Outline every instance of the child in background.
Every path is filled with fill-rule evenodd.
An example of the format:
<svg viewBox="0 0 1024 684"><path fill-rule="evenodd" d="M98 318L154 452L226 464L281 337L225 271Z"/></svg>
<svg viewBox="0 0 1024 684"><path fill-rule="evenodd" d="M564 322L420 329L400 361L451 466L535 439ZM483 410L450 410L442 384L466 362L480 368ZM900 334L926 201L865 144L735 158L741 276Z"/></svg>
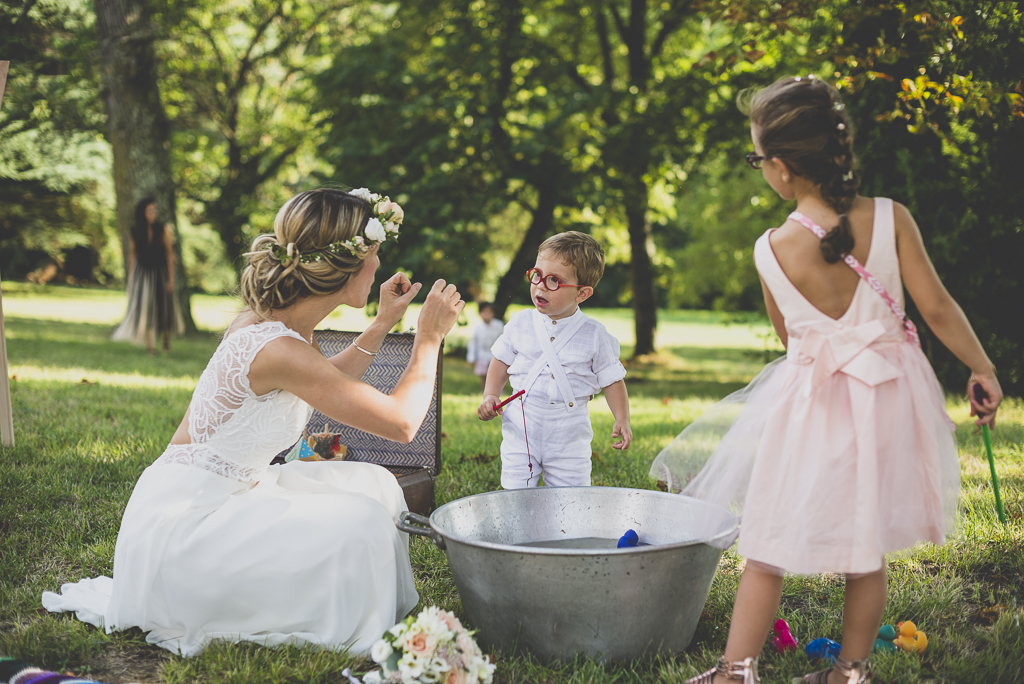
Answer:
<svg viewBox="0 0 1024 684"><path fill-rule="evenodd" d="M493 306L490 302L483 301L477 304L481 321L475 326L468 345L467 354L467 361L473 365L475 375L480 377L483 388L486 384L486 377L492 356L490 350L495 341L500 337L504 328L504 322L495 318Z"/></svg>
<svg viewBox="0 0 1024 684"><path fill-rule="evenodd" d="M683 493L744 510L738 552L747 559L737 594L725 652L717 666L687 683L757 682L757 659L779 608L784 574L846 573L846 585L841 654L832 667L801 678L805 684L857 684L871 681L868 659L885 609L887 588L885 554L924 541L940 544L954 528L960 467L944 394L902 309L904 285L933 333L973 372L968 385L980 384L989 398L976 407L980 424L993 424L1002 395L994 369L961 309L942 285L926 253L920 231L908 211L891 200L858 196L851 123L835 89L819 78L785 78L740 102L749 110L754 151L746 159L784 200L796 200L797 209L779 229L770 229L758 239L753 252L769 316L788 354L766 367L752 383L692 424L655 460L651 475L671 474L673 482L685 483L692 475L685 455L726 415L734 416L725 436Z"/></svg>
<svg viewBox="0 0 1024 684"><path fill-rule="evenodd" d="M485 383L484 398L478 409L479 418L486 421L502 414L502 488L509 489L537 486L541 472L546 486L590 486L593 431L587 402L602 389L615 420L612 432L613 448L627 449L632 439L627 392L624 381L626 372L619 359L619 342L599 323L589 318L578 308L593 292L604 272L604 252L594 237L570 230L550 238L541 244L535 266L527 272L535 308L521 311L512 316L491 351L493 355ZM525 388L524 411L517 406L494 410L506 381L510 381L514 393Z"/></svg>

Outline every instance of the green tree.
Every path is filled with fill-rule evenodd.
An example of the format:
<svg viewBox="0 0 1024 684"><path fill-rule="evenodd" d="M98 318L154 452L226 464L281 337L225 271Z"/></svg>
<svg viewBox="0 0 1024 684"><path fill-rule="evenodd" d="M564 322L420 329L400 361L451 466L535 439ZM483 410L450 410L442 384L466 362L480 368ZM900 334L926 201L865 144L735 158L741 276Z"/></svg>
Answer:
<svg viewBox="0 0 1024 684"><path fill-rule="evenodd" d="M160 96L153 43L154 38L149 5L146 0L96 0L97 35L102 57L101 95L106 113L106 131L113 153L114 186L117 199L117 223L126 255L137 202L147 196L155 197L159 215L172 226L176 226L175 187L171 172L169 129ZM175 286L187 330L195 330L181 255L180 235L173 246L177 254Z"/></svg>
<svg viewBox="0 0 1024 684"><path fill-rule="evenodd" d="M819 40L832 60L859 126L858 141L866 194L888 195L907 205L921 227L926 246L944 283L965 311L996 364L1005 390L1018 395L1024 390L1024 232L1024 198L1019 167L1024 150L1024 113L1021 108L1021 66L1024 62L1024 18L1015 2L968 2L959 0L951 2L877 3L870 7L836 6L834 20L822 27ZM962 390L967 370L926 330L923 342L942 381L949 389Z"/></svg>
<svg viewBox="0 0 1024 684"><path fill-rule="evenodd" d="M408 200L409 226L415 226L400 242L399 260L419 278L445 277L475 290L487 264L486 253L491 245L502 244L504 273L497 278L495 301L500 315L516 293L525 293L521 275L532 262L540 242L558 227L582 227L568 208L585 202L589 166L595 161L588 148L588 126L563 77L564 69L546 43L532 38L524 25L529 16L519 2L408 2L390 23L389 30L374 37L367 45L343 50L317 83L330 126L327 156L347 184L379 187Z"/></svg>
<svg viewBox="0 0 1024 684"><path fill-rule="evenodd" d="M161 47L162 83L174 133L175 170L181 193L192 201L194 223L209 223L221 237L229 260L238 268L241 256L254 235L270 230L270 218L288 193L284 186L308 184L309 173L318 167L314 154L321 141L320 117L310 112L311 80L326 64L325 47L356 38L360 29L348 0L320 0L306 3L272 0L193 3L177 0L166 7L160 19L167 39Z"/></svg>
<svg viewBox="0 0 1024 684"><path fill-rule="evenodd" d="M94 17L87 4L76 0L41 3L28 0L21 2L0 2L0 56L11 61L3 109L0 113L0 269L6 278L23 277L37 266L40 259L51 258L79 278L92 279L98 253L102 253L113 229L113 197L102 180L110 175L109 150L102 140L104 117L98 94L98 76L90 51L95 45ZM81 253L85 262L73 266L66 257ZM116 269L113 263L104 263L111 277Z"/></svg>

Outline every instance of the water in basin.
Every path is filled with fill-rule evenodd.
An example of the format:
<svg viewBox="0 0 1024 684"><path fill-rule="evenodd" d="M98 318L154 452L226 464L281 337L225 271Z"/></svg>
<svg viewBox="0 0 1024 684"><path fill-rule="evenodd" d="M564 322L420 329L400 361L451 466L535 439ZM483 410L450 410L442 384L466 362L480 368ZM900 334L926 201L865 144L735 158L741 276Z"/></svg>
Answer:
<svg viewBox="0 0 1024 684"><path fill-rule="evenodd" d="M578 538L565 538L549 540L522 542L515 546L522 546L548 548L581 549L612 549L617 548L618 538L588 537L582 537ZM640 542L637 546L646 546L647 544Z"/></svg>

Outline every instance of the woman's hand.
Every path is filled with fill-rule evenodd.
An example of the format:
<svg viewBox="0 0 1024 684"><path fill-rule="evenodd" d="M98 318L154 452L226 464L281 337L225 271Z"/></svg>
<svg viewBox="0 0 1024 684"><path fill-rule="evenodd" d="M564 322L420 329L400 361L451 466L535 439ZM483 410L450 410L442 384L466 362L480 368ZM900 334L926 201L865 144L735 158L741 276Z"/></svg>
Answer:
<svg viewBox="0 0 1024 684"><path fill-rule="evenodd" d="M412 300L422 287L420 283L413 284L405 274L397 273L381 285L377 317L389 330L400 322Z"/></svg>
<svg viewBox="0 0 1024 684"><path fill-rule="evenodd" d="M427 296L419 315L417 327L417 334L435 335L440 339L447 335L457 320L466 303L462 300L454 284L447 284L443 279L439 279L434 284Z"/></svg>
<svg viewBox="0 0 1024 684"><path fill-rule="evenodd" d="M971 408L970 415L979 417L974 424L980 427L987 424L994 429L997 409L1003 399L1003 393L994 372L972 374L968 382L968 396ZM980 387L980 392L976 387Z"/></svg>

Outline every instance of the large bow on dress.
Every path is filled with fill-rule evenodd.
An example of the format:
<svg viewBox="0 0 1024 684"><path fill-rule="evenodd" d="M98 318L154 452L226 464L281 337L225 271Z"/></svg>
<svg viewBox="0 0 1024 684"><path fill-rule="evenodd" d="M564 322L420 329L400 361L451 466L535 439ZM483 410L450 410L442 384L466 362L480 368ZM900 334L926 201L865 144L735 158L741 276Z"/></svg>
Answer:
<svg viewBox="0 0 1024 684"><path fill-rule="evenodd" d="M836 373L842 372L872 387L901 376L903 372L869 347L887 332L885 326L877 319L863 324L826 333L811 328L800 337L790 337L786 357L792 362L802 365L812 364L812 369L801 389L805 397L810 396L811 392Z"/></svg>

